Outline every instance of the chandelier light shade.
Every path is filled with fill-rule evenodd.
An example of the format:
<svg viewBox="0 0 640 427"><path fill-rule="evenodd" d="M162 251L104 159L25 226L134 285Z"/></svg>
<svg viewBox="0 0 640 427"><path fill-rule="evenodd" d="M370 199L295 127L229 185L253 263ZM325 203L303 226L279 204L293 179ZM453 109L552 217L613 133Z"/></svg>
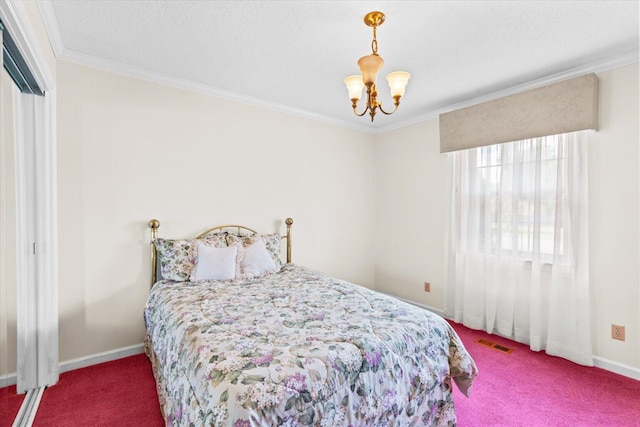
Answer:
<svg viewBox="0 0 640 427"><path fill-rule="evenodd" d="M365 86L361 75L352 75L347 77L344 81L347 87L349 94L349 98L353 100L354 99L359 100L362 95L362 91Z"/></svg>
<svg viewBox="0 0 640 427"><path fill-rule="evenodd" d="M363 57L359 59L358 64L362 74L362 79L365 85L370 84L375 84L378 72L382 67L384 63L383 59L379 55L375 54L371 54Z"/></svg>
<svg viewBox="0 0 640 427"><path fill-rule="evenodd" d="M386 115L393 114L398 108L400 102L400 98L404 95L406 86L410 77L408 72L400 71L396 71L387 75L387 80L389 84L395 107L393 111L387 112L382 107L382 103L377 99L378 95L376 85L377 75L384 64L384 60L377 53L378 47L376 35L376 29L385 21L385 15L381 12L375 11L367 14L364 18L365 24L373 29L372 54L361 57L358 61L358 65L362 74L349 76L344 81L348 91L354 113L358 116L362 116L368 112L372 122L378 109ZM367 97L365 110L361 113L357 113L357 106L358 102L362 96L362 90L366 88Z"/></svg>
<svg viewBox="0 0 640 427"><path fill-rule="evenodd" d="M391 96L395 99L396 97L400 98L404 95L406 86L411 75L408 72L400 71L389 73L386 78L391 90Z"/></svg>

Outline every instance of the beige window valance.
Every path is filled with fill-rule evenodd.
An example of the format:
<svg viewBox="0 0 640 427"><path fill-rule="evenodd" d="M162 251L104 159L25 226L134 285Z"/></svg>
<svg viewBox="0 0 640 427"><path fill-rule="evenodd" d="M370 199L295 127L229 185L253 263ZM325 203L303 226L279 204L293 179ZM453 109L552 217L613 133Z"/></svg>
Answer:
<svg viewBox="0 0 640 427"><path fill-rule="evenodd" d="M581 130L598 128L598 77L592 73L579 77L570 79L531 90L446 113L439 116L441 153L489 145Z"/></svg>

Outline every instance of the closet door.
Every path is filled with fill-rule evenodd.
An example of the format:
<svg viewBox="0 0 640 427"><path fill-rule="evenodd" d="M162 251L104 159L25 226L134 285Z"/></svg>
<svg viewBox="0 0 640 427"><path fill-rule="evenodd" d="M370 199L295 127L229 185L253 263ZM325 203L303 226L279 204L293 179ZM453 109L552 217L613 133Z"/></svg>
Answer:
<svg viewBox="0 0 640 427"><path fill-rule="evenodd" d="M13 123L13 105L12 94L14 84L4 68L0 67L0 388L15 382L15 374L17 369L16 354L16 307L16 244L15 233L16 229L15 206L15 161ZM2 35L0 31L0 46Z"/></svg>
<svg viewBox="0 0 640 427"><path fill-rule="evenodd" d="M15 167L13 171L13 197L8 197L10 179L5 179L0 187L3 192L2 214L0 231L5 231L6 238L0 237L3 254L1 262L15 266L15 280L4 275L0 291L8 295L15 288L15 322L0 317L0 323L5 322L4 337L0 337L0 345L4 342L7 355L11 350L9 346L12 324L15 328L16 380L18 394L56 384L59 375L58 350L57 246L55 127L55 94L52 77L45 63L32 49L26 30L14 10L0 3L0 14L3 38L3 67L7 72L3 77L3 120L14 125L12 135L6 135L3 128L2 152L6 154L13 146ZM2 176L9 178L9 155L4 155ZM13 252L10 247L11 227L14 231ZM14 221L7 221L11 207L14 213ZM6 74L11 78L11 89L7 89ZM13 263L8 259L10 252L16 256ZM12 101L9 108L7 98L10 93Z"/></svg>

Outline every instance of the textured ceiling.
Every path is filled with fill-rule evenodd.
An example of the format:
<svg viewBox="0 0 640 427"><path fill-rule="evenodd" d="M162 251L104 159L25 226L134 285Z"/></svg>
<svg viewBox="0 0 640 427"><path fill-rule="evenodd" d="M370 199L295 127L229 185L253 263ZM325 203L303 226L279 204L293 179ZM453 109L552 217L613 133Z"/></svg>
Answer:
<svg viewBox="0 0 640 427"><path fill-rule="evenodd" d="M638 60L639 38L638 1L259 1L70 1L56 0L39 4L59 58L96 65L102 63L130 74L154 76L158 80L181 82L221 96L260 104L374 131L406 124L468 102L515 90L532 82L540 82ZM379 54L386 60L378 80L380 97L387 108L393 107L384 75L395 70L409 71L412 76L398 112L388 117L378 114L374 123L353 115L343 80L348 75L358 73L357 58L370 53L372 32L361 20L370 10L382 10L387 20L378 30Z"/></svg>

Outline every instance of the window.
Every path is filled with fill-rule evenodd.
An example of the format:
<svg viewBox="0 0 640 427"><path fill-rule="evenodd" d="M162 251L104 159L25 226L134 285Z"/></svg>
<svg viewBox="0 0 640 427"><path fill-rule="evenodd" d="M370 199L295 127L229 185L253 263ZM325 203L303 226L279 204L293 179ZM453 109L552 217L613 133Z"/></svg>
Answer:
<svg viewBox="0 0 640 427"><path fill-rule="evenodd" d="M567 186L563 166L562 135L533 139L519 142L495 145L473 149L468 154L472 159L468 166L477 169L469 174L476 175L479 185L466 187L470 194L460 195L474 200L478 207L478 248L489 253L511 252L526 260L531 260L533 252L539 252L546 262L551 262L554 253L562 257L563 249L562 238L558 242L559 247L555 248L555 234L563 232L563 226L561 221L556 224L556 205L566 198Z"/></svg>

